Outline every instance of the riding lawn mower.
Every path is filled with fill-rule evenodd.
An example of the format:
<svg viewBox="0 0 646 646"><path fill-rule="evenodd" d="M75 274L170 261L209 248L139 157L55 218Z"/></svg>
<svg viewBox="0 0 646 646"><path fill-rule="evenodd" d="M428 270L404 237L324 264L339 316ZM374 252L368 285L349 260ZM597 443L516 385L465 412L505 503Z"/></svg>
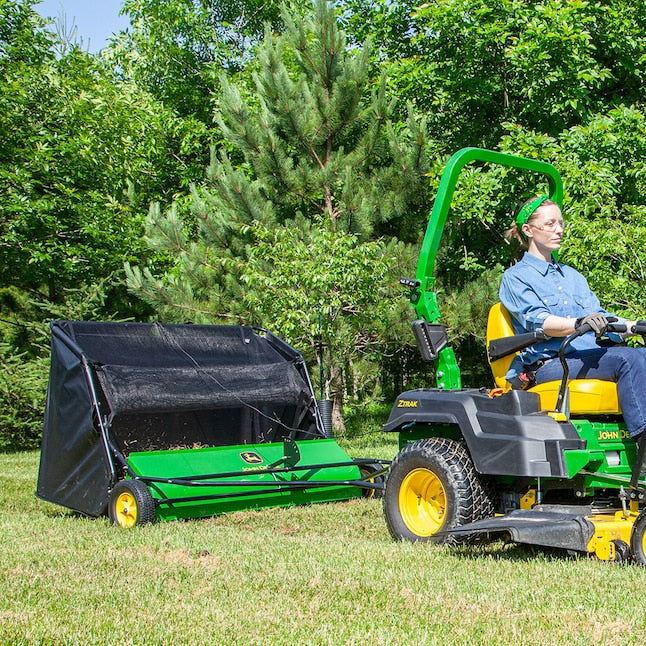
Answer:
<svg viewBox="0 0 646 646"><path fill-rule="evenodd" d="M563 380L540 384L525 390L513 390L504 375L517 352L544 338L539 332L514 335L510 314L499 302L490 309L487 327L487 353L495 385L481 388L462 388L460 370L445 327L441 324L432 271L460 172L468 163L497 164L532 173L546 180L550 199L562 205L562 179L554 166L546 162L475 148L464 148L452 156L443 173L422 246L415 279L403 279L418 317L412 326L422 358L435 364L436 387L405 391L396 400L383 431L399 433L399 451L389 470L383 501L385 517L391 535L397 540L428 541L450 545L502 538L507 541L593 555L604 561L633 561L646 566L646 483L641 477L642 457L624 425L615 383L589 379L570 379L563 357L573 338L590 330L583 326L562 342L558 358L563 366ZM615 323L609 330L626 331ZM646 334L644 324L634 332Z"/></svg>

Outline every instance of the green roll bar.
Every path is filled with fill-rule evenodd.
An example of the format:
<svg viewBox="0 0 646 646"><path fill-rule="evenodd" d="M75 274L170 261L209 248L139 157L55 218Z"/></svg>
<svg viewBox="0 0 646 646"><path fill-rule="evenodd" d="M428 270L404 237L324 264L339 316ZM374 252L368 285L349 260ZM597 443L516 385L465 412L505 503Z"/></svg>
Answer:
<svg viewBox="0 0 646 646"><path fill-rule="evenodd" d="M548 182L550 199L562 206L563 189L561 177L554 166L546 162L474 147L460 149L451 157L443 172L420 252L415 280L410 299L420 319L429 323L437 323L440 316L435 289L434 268L438 250L459 175L464 166L475 161L501 165L520 169L545 175ZM439 354L436 375L438 388L461 388L460 371L452 348L446 346Z"/></svg>

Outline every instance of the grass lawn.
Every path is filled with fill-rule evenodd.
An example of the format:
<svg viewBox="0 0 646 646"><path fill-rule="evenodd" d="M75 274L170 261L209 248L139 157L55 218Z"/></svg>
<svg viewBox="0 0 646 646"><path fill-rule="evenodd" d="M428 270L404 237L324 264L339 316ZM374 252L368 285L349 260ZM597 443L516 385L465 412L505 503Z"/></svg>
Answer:
<svg viewBox="0 0 646 646"><path fill-rule="evenodd" d="M422 544L394 543L387 533L379 500L361 499L350 502L236 513L197 521L159 523L127 530L112 527L106 519L89 520L35 498L38 452L0 455L0 527L3 547L0 558L0 644L164 644L396 644L643 645L646 641L646 569L568 557L502 544L454 549ZM376 434L344 446L353 456L392 457L396 450L395 440Z"/></svg>

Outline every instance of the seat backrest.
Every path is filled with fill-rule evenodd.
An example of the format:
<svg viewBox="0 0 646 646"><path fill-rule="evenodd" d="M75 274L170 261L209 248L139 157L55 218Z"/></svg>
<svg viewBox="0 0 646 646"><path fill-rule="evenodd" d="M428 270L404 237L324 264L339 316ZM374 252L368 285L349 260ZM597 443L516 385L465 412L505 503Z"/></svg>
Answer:
<svg viewBox="0 0 646 646"><path fill-rule="evenodd" d="M491 307L488 317L486 336L486 343L488 347L491 340L505 337L514 336L514 331L510 314L506 309L499 301ZM504 391L510 390L511 386L505 377L513 360L517 353L512 353L493 362L489 361L490 366L492 371L496 386Z"/></svg>
<svg viewBox="0 0 646 646"><path fill-rule="evenodd" d="M617 415L621 414L621 409L618 399L616 384L612 382L589 379L577 379L569 382L570 398L570 413L575 414L606 414ZM499 301L491 307L488 318L486 340L488 347L491 340L514 335L511 315ZM536 392L539 396L542 410L555 410L558 392L560 387L560 381L551 381L531 388L529 392ZM505 392L512 388L505 376L513 360L517 353L512 353L493 362L489 361L496 385Z"/></svg>

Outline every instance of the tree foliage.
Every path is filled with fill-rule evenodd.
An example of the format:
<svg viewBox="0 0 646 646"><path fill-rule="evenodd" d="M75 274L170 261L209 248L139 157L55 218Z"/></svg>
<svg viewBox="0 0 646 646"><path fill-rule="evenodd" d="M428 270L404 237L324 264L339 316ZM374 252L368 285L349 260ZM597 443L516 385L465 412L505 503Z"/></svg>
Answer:
<svg viewBox="0 0 646 646"><path fill-rule="evenodd" d="M150 243L174 256L177 264L165 277L155 278L148 269L129 270L130 288L167 316L213 321L223 317L266 325L289 340L313 348L322 333L327 346L332 390L339 412L355 353L362 352L384 317L388 245L373 238L380 232L403 222L418 210L426 189L427 143L423 124L410 115L408 132L397 134L390 118L393 106L386 98L383 82L374 85L368 74L369 46L349 52L332 7L318 1L315 16L298 22L284 12L285 33L277 38L268 33L258 54L259 66L253 78L256 93L246 98L243 89L223 77L217 120L231 152L215 154L208 172L210 183L194 195L194 209L198 223L198 235L194 239L173 208L163 217L157 208L150 211L148 234ZM323 321L320 331L316 328L319 314Z"/></svg>
<svg viewBox="0 0 646 646"><path fill-rule="evenodd" d="M597 2L563 0L535 3L507 0L441 0L424 3L414 14L416 55L393 63L398 89L421 109L433 115L432 123L443 133L443 139L455 148L465 145L496 146L503 131L502 123L512 121L529 129L553 134L586 121L592 114L621 102L628 104L641 100L643 57L646 50L644 31L646 16L642 6L625 0Z"/></svg>
<svg viewBox="0 0 646 646"><path fill-rule="evenodd" d="M36 439L46 378L47 319L157 316L172 321L245 321L270 328L303 349L310 363L320 360L319 339L324 347L325 385L337 400L357 401L425 382L413 357L409 308L396 278L414 273L414 258L447 157L464 145L479 145L552 162L564 177L566 233L561 258L583 272L608 308L632 316L645 316L644 269L646 189L643 168L646 116L642 88L646 63L646 7L626 1L433 0L421 5L403 0L348 0L335 4L298 2L281 11L279 2L200 0L124 0L131 26L96 57L49 31L33 9L35 0L0 0L0 351L5 369L0 387L0 446L15 446L20 437ZM478 386L487 380L483 337L487 307L495 299L499 276L521 251L503 240L518 202L545 187L541 179L506 169L472 165L461 174L437 260L436 283L443 319L456 346L466 384ZM129 293L123 285L123 262L129 262Z"/></svg>
<svg viewBox="0 0 646 646"><path fill-rule="evenodd" d="M54 56L55 37L42 29L40 21L27 4L6 2L2 16L2 50L6 53L0 60L0 126L4 135L0 144L0 281L42 294L44 299L57 300L62 289L93 281L120 270L125 260L147 254L140 240L145 206L151 199L169 197L189 181L190 170L177 154L191 155L204 129L179 120L153 103L149 96L132 85L117 83L98 60L74 47L63 57Z"/></svg>
<svg viewBox="0 0 646 646"><path fill-rule="evenodd" d="M124 76L184 117L193 116L207 125L211 124L212 101L218 86L218 75L224 69L232 73L239 71L250 58L253 46L261 39L266 23L277 29L280 25L280 4L274 1L246 0L175 0L171 2L160 0L125 0L122 11L130 16L130 29L114 39L110 50L104 54L116 62ZM294 3L295 10L299 3Z"/></svg>

